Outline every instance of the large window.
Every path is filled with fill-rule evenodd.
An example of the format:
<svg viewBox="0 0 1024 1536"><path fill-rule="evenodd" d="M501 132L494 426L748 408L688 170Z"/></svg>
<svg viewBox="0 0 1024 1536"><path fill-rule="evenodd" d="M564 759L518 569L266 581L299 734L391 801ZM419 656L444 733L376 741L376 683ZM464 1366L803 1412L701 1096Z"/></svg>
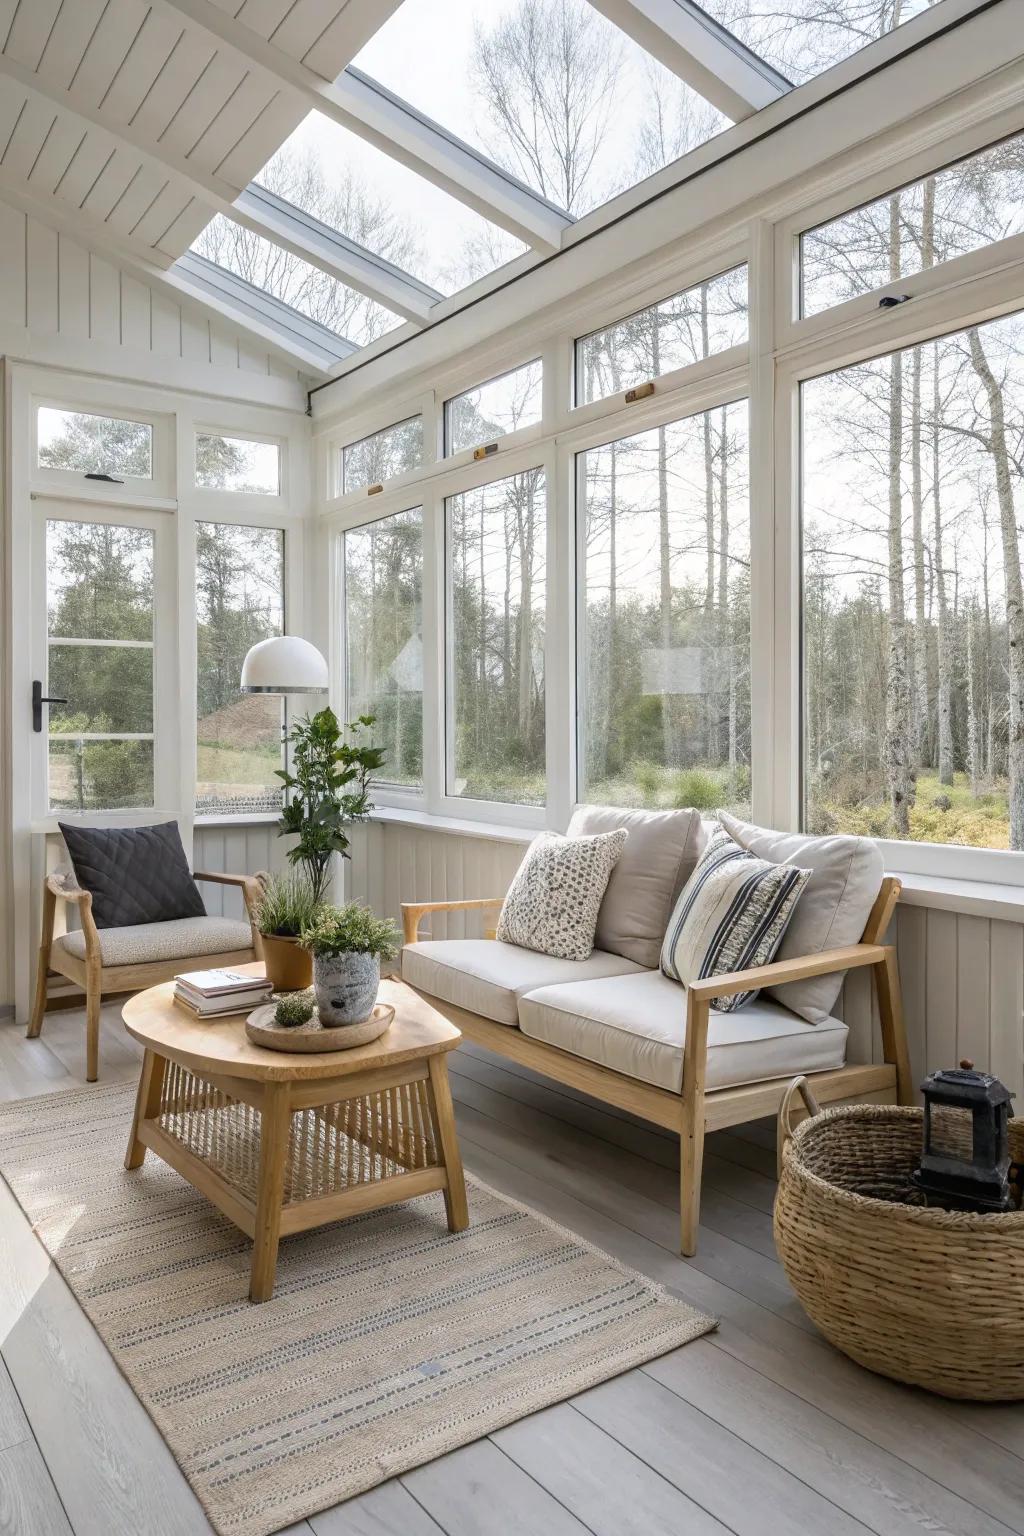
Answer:
<svg viewBox="0 0 1024 1536"><path fill-rule="evenodd" d="M41 406L37 416L37 434L38 466L42 468L75 471L89 474L151 479L153 474L153 429L151 423Z"/></svg>
<svg viewBox="0 0 1024 1536"><path fill-rule="evenodd" d="M445 453L452 454L483 444L540 421L542 408L543 367L539 358L446 401L444 409Z"/></svg>
<svg viewBox="0 0 1024 1536"><path fill-rule="evenodd" d="M750 596L747 405L739 402L589 450L577 456L578 512L584 560L580 650L580 799L606 804L748 810L750 789Z"/></svg>
<svg viewBox="0 0 1024 1536"><path fill-rule="evenodd" d="M1019 525L1024 502L1024 315L1015 315L809 381L803 387L804 750L807 824L812 829L997 848L1024 848L1024 624Z"/></svg>
<svg viewBox="0 0 1024 1536"><path fill-rule="evenodd" d="M543 805L546 797L545 754L545 661L546 495L544 471L536 468L451 496L446 502L450 603L449 625L450 733L448 747L448 794L481 800Z"/></svg>
<svg viewBox="0 0 1024 1536"><path fill-rule="evenodd" d="M375 716L374 741L385 748L386 762L379 776L386 783L416 787L422 783L423 667L422 620L422 511L417 508L347 532L344 537L347 717Z"/></svg>
<svg viewBox="0 0 1024 1536"><path fill-rule="evenodd" d="M801 235L801 312L805 317L1024 231L1024 135L1018 135Z"/></svg>
<svg viewBox="0 0 1024 1536"><path fill-rule="evenodd" d="M282 703L278 696L242 694L238 688L244 655L254 643L284 631L284 535L280 530L224 523L196 522L197 714L197 762L196 809L199 814L229 814L273 812L281 807L281 785L274 772L282 766Z"/></svg>
<svg viewBox="0 0 1024 1536"><path fill-rule="evenodd" d="M344 447L341 456L341 492L347 493L378 484L419 466L423 457L423 421L421 416L416 416L382 430Z"/></svg>
<svg viewBox="0 0 1024 1536"><path fill-rule="evenodd" d="M748 332L747 267L739 266L575 341L575 399L578 406L622 392L746 341Z"/></svg>
<svg viewBox="0 0 1024 1536"><path fill-rule="evenodd" d="M149 530L104 523L49 520L46 528L48 695L67 701L49 706L48 802L51 809L86 811L153 806L153 680L154 534Z"/></svg>

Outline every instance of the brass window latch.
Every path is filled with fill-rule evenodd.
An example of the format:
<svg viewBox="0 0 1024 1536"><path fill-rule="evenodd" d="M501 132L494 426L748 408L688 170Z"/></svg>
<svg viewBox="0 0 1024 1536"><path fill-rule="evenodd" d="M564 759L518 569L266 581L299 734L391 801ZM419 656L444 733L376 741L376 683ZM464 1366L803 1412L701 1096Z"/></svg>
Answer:
<svg viewBox="0 0 1024 1536"><path fill-rule="evenodd" d="M655 382L649 381L632 388L626 391L624 397L625 403L633 403L639 400L649 397L655 393Z"/></svg>

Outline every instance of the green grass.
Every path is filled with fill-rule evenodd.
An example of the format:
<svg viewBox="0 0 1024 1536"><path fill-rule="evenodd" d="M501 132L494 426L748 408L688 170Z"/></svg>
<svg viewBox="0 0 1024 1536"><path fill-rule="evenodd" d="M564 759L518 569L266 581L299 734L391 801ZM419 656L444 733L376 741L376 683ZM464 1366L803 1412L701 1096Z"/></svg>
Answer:
<svg viewBox="0 0 1024 1536"><path fill-rule="evenodd" d="M1005 780L986 787L975 797L972 793L968 774L956 773L953 785L942 785L934 771L918 775L915 805L910 812L910 840L976 847L1004 849L1009 847L1008 795ZM879 796L871 801L852 804L814 797L811 830L891 838L896 835L887 804Z"/></svg>
<svg viewBox="0 0 1024 1536"><path fill-rule="evenodd" d="M281 755L279 749L255 747L247 749L199 742L197 756L197 777L200 787L207 785L219 787L227 785L273 787L280 783L274 777L274 770L281 767Z"/></svg>

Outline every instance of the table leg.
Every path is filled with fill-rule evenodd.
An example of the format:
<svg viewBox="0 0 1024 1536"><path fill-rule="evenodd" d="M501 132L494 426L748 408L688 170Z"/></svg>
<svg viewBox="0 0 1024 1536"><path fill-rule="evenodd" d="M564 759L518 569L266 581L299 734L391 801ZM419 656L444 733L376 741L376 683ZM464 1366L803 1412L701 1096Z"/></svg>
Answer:
<svg viewBox="0 0 1024 1536"><path fill-rule="evenodd" d="M260 1167L249 1300L263 1303L273 1295L283 1201L285 1172L289 1146L291 1113L288 1083L266 1083L261 1110Z"/></svg>
<svg viewBox="0 0 1024 1536"><path fill-rule="evenodd" d="M429 1081L436 1133L448 1181L444 1193L449 1231L456 1232L464 1230L469 1226L468 1204L449 1081L446 1055L439 1054L429 1057Z"/></svg>
<svg viewBox="0 0 1024 1536"><path fill-rule="evenodd" d="M145 1049L132 1125L125 1161L126 1170L134 1170L141 1166L145 1158L146 1148L138 1134L142 1121L146 1119L155 1119L159 1113L166 1061L151 1050Z"/></svg>

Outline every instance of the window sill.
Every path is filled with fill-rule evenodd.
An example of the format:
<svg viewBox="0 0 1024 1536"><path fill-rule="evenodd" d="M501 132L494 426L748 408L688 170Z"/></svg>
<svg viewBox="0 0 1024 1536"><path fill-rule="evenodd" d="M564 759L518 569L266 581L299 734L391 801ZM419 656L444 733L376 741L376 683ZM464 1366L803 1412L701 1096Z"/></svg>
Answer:
<svg viewBox="0 0 1024 1536"><path fill-rule="evenodd" d="M912 873L903 874L893 869L893 874L902 881L900 904L974 915L1024 924L1024 888L1019 886Z"/></svg>
<svg viewBox="0 0 1024 1536"><path fill-rule="evenodd" d="M378 805L371 814L370 821L376 823L402 825L449 835L471 837L485 840L526 845L536 835L537 829L442 816L408 808L382 806Z"/></svg>
<svg viewBox="0 0 1024 1536"><path fill-rule="evenodd" d="M193 818L193 828L236 827L254 825L276 824L280 818L280 812L225 814L198 815Z"/></svg>

